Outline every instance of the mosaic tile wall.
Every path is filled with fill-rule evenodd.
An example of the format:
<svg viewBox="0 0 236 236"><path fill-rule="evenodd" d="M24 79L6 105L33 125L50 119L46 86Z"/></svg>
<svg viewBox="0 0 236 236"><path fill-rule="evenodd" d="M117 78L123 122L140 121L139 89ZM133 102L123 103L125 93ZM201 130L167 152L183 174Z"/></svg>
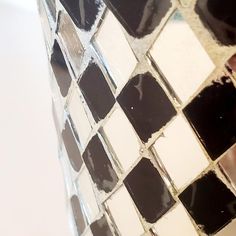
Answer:
<svg viewBox="0 0 236 236"><path fill-rule="evenodd" d="M68 200L68 205L71 227L74 235L91 236L193 236L201 235L236 236L236 106L236 55L236 0L58 0L38 0L39 10L42 22L48 56L51 77L50 82L53 93L52 100L52 109L58 136L59 158L64 171Z"/></svg>

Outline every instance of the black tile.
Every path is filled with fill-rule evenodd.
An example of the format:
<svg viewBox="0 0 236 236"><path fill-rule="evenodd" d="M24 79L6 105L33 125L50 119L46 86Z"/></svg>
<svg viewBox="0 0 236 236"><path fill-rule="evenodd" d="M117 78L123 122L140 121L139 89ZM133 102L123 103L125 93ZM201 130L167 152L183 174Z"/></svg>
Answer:
<svg viewBox="0 0 236 236"><path fill-rule="evenodd" d="M154 29L158 26L162 19L164 17L171 6L172 5L170 0L118 0L120 1L114 0L103 0L116 16L127 31L131 35L138 38L141 38L153 32Z"/></svg>
<svg viewBox="0 0 236 236"><path fill-rule="evenodd" d="M71 164L74 170L78 172L80 169L82 165L83 161L75 139L73 135L72 131L68 122L69 121L66 121L64 130L62 132L63 141L69 158Z"/></svg>
<svg viewBox="0 0 236 236"><path fill-rule="evenodd" d="M106 219L105 216L102 216L100 219L92 223L90 227L93 235L96 236L111 236L113 235L108 224Z"/></svg>
<svg viewBox="0 0 236 236"><path fill-rule="evenodd" d="M174 199L172 197L158 171L148 159L143 158L124 180L125 185L128 190L138 209L143 217L145 218L147 222L152 223L156 222L159 218L167 212L175 203Z"/></svg>
<svg viewBox="0 0 236 236"><path fill-rule="evenodd" d="M236 1L234 0L198 0L197 4L196 5L196 11L199 15L201 19L206 26L209 26L215 35L215 36L222 44L227 45L235 45L236 43L236 16L235 12L236 6Z"/></svg>
<svg viewBox="0 0 236 236"><path fill-rule="evenodd" d="M199 226L208 234L212 234L216 232L229 223L232 219L236 217L236 198L233 194L217 177L214 172L209 172L209 173L189 186L179 197L182 202L190 214Z"/></svg>
<svg viewBox="0 0 236 236"><path fill-rule="evenodd" d="M136 75L133 79L129 81L117 99L119 103L123 109L128 118L134 127L140 138L143 142L147 142L153 133L160 130L166 123L170 121L172 117L176 115L176 111L165 93L161 87L156 81L154 77L148 72L148 73Z"/></svg>
<svg viewBox="0 0 236 236"><path fill-rule="evenodd" d="M80 236L82 234L85 228L85 223L83 215L80 204L78 197L75 195L73 195L70 200L71 201L71 205L75 221L75 222L77 229L77 230Z"/></svg>
<svg viewBox="0 0 236 236"><path fill-rule="evenodd" d="M98 121L105 118L105 117L112 107L114 105L115 101L114 97L111 91L101 70L95 63L91 63L86 69L81 78L78 84L87 103L92 113L95 120Z"/></svg>
<svg viewBox="0 0 236 236"><path fill-rule="evenodd" d="M63 97L66 97L71 84L71 80L72 80L67 67L65 60L60 47L56 40L53 46L53 52L51 56L51 65L57 81L57 83L60 89L60 91Z"/></svg>
<svg viewBox="0 0 236 236"><path fill-rule="evenodd" d="M99 12L99 9L101 5L101 1L99 0L60 0L77 27L86 31L90 31L95 21Z"/></svg>
<svg viewBox="0 0 236 236"><path fill-rule="evenodd" d="M227 77L222 77L219 82L213 82L213 84L203 90L184 110L185 115L195 130L206 149L212 159L214 160L222 154L236 142L236 91L234 86L231 80Z"/></svg>
<svg viewBox="0 0 236 236"><path fill-rule="evenodd" d="M97 134L91 140L86 148L85 152L83 154L83 158L86 165L93 180L96 184L99 190L103 190L106 192L110 192L115 186L118 181L118 178L115 172L104 148Z"/></svg>

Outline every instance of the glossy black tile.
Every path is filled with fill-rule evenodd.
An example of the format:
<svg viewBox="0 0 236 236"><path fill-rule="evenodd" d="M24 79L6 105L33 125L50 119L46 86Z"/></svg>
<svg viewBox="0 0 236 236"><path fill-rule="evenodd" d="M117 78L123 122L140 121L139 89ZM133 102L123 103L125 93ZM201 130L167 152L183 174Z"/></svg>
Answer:
<svg viewBox="0 0 236 236"><path fill-rule="evenodd" d="M94 236L113 236L113 235L109 226L105 217L106 216L102 216L101 218L96 221L92 223L90 227L92 232Z"/></svg>
<svg viewBox="0 0 236 236"><path fill-rule="evenodd" d="M78 172L80 169L82 165L83 161L75 139L72 132L71 128L68 122L69 121L66 121L64 130L62 132L63 141L69 158L71 164L74 170Z"/></svg>
<svg viewBox="0 0 236 236"><path fill-rule="evenodd" d="M234 0L198 0L197 4L196 5L196 11L205 25L210 27L210 28L214 33L216 37L222 44L227 45L235 45L236 43L236 16L235 12L236 6L236 1Z"/></svg>
<svg viewBox="0 0 236 236"><path fill-rule="evenodd" d="M189 186L179 197L182 202L192 217L196 222L206 233L211 235L219 230L227 224L236 217L236 198L232 192L218 179L214 172L209 172L209 173Z"/></svg>
<svg viewBox="0 0 236 236"><path fill-rule="evenodd" d="M85 223L83 215L80 204L78 197L75 195L73 195L70 200L71 201L71 205L75 221L75 222L77 229L77 230L80 236L82 234L85 228Z"/></svg>
<svg viewBox="0 0 236 236"><path fill-rule="evenodd" d="M83 30L87 31L91 30L92 27L95 22L98 12L99 14L99 9L101 5L101 1L99 0L60 0L77 27Z"/></svg>
<svg viewBox="0 0 236 236"><path fill-rule="evenodd" d="M83 74L78 84L87 103L92 113L95 120L96 121L98 121L105 118L105 117L112 107L114 105L115 101L114 97L111 91L101 70L98 66L98 65L94 63L90 63Z"/></svg>
<svg viewBox="0 0 236 236"><path fill-rule="evenodd" d="M199 95L184 109L184 113L191 124L195 130L210 156L214 160L222 154L236 142L236 91L234 86L231 80L227 77L223 77L217 82L213 82L213 84L201 91Z"/></svg>
<svg viewBox="0 0 236 236"><path fill-rule="evenodd" d="M53 52L51 56L51 65L56 78L57 83L60 89L60 91L63 97L66 97L68 93L71 83L72 80L67 67L63 54L59 45L57 42L58 41L55 41L53 47Z"/></svg>
<svg viewBox="0 0 236 236"><path fill-rule="evenodd" d="M138 38L141 38L153 32L153 31L159 24L171 6L172 5L170 0L118 0L120 1L114 0L103 0L116 16L127 31L131 35Z"/></svg>
<svg viewBox="0 0 236 236"><path fill-rule="evenodd" d="M91 140L86 148L85 152L83 154L83 159L90 173L93 180L96 184L99 190L103 190L106 192L110 192L115 186L118 181L118 178L115 172L109 159L102 143L97 134Z"/></svg>
<svg viewBox="0 0 236 236"><path fill-rule="evenodd" d="M135 203L142 216L146 219L147 222L151 223L155 222L173 206L175 202L170 193L159 173L150 161L149 159L143 158L124 180L124 183Z"/></svg>
<svg viewBox="0 0 236 236"><path fill-rule="evenodd" d="M147 142L154 132L159 131L166 123L170 121L172 117L176 115L176 111L165 93L161 87L156 81L154 77L148 72L146 73L137 75L129 81L120 94L117 99L119 103L123 109L128 118L134 127L140 138L143 142Z"/></svg>

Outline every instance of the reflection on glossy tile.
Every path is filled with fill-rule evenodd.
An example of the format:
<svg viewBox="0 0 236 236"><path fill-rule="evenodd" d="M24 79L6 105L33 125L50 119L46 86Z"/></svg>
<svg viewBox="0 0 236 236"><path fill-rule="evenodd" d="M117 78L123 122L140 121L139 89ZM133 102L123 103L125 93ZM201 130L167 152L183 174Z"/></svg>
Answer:
<svg viewBox="0 0 236 236"><path fill-rule="evenodd" d="M84 147L84 146L87 141L91 131L91 126L88 119L87 115L83 107L81 100L77 91L75 90L74 90L68 106L68 109L74 126L78 135L81 146Z"/></svg>
<svg viewBox="0 0 236 236"><path fill-rule="evenodd" d="M180 99L184 102L191 96L208 77L215 67L213 63L193 32L190 27L179 12L177 11L172 17L167 24L154 44L150 52L151 55L157 65Z"/></svg>
<svg viewBox="0 0 236 236"><path fill-rule="evenodd" d="M151 33L156 28L171 6L172 5L170 0L134 0L136 1L130 0L105 0L105 2L108 6L113 12L125 28L132 36L140 38L146 35Z"/></svg>
<svg viewBox="0 0 236 236"><path fill-rule="evenodd" d="M94 63L90 63L83 74L78 84L89 107L92 113L95 120L98 121L101 119L104 119L107 114L115 103L115 100L111 91L101 70L98 66L98 65Z"/></svg>
<svg viewBox="0 0 236 236"><path fill-rule="evenodd" d="M234 86L231 80L227 77L222 77L220 80L205 88L184 110L184 112L190 122L196 131L210 156L214 160L222 154L236 142L236 98L236 91Z"/></svg>
<svg viewBox="0 0 236 236"><path fill-rule="evenodd" d="M226 226L225 227L225 228L220 231L220 232L215 235L216 236L235 236L236 230L236 220L234 220Z"/></svg>
<svg viewBox="0 0 236 236"><path fill-rule="evenodd" d="M236 198L232 192L218 179L214 172L209 172L209 173L189 186L184 192L179 195L180 199L193 218L200 227L208 234L212 234L216 232L229 223L232 219L236 217Z"/></svg>
<svg viewBox="0 0 236 236"><path fill-rule="evenodd" d="M157 153L165 167L167 171L177 187L177 188L181 188L188 184L202 172L209 164L190 126L185 121L181 116L178 116L165 130L163 135L157 140L154 146Z"/></svg>
<svg viewBox="0 0 236 236"><path fill-rule="evenodd" d="M220 161L219 163L222 168L224 172L230 180L236 189L236 147L232 147L234 148L229 149L224 156Z"/></svg>
<svg viewBox="0 0 236 236"><path fill-rule="evenodd" d="M99 135L95 135L90 141L84 153L83 154L83 158L88 169L94 182L95 182L99 190L104 190L105 192L109 192L114 188L118 181L118 178L114 170L106 152L98 136Z"/></svg>
<svg viewBox="0 0 236 236"><path fill-rule="evenodd" d="M68 93L71 83L72 80L67 67L65 60L60 47L56 40L55 42L54 40L53 52L51 56L51 65L57 81L57 83L60 89L60 91L63 97L66 97Z"/></svg>
<svg viewBox="0 0 236 236"><path fill-rule="evenodd" d="M106 216L102 216L101 218L92 223L90 227L92 232L94 236L111 236L113 235L109 226L105 217Z"/></svg>
<svg viewBox="0 0 236 236"><path fill-rule="evenodd" d="M222 44L227 45L235 45L236 43L236 14L235 16L236 2L233 0L229 0L225 1L219 0L198 0L197 4L196 5L196 11L205 25L210 27L210 29L214 32L215 36Z"/></svg>
<svg viewBox="0 0 236 236"><path fill-rule="evenodd" d="M134 168L128 175L124 181L125 185L129 192L137 207L141 214L146 220L146 221L150 223L154 223L172 207L175 202L172 197L159 173L150 161L149 159L143 158Z"/></svg>
<svg viewBox="0 0 236 236"><path fill-rule="evenodd" d="M55 0L46 0L46 2L50 11L52 16L55 21L56 19L56 9Z"/></svg>
<svg viewBox="0 0 236 236"><path fill-rule="evenodd" d="M80 152L79 150L74 136L68 121L66 121L64 130L62 132L63 141L69 158L71 164L75 171L79 171L81 167L83 162L81 156Z"/></svg>
<svg viewBox="0 0 236 236"><path fill-rule="evenodd" d="M100 28L97 36L95 40L101 55L104 59L108 69L112 77L113 82L114 82L116 87L119 89L126 83L134 69L137 63L137 61L124 35L122 31L121 26L112 13L109 10L104 21Z"/></svg>
<svg viewBox="0 0 236 236"><path fill-rule="evenodd" d="M80 174L77 181L77 187L79 195L79 198L82 204L83 209L87 217L89 223L93 222L93 221L98 214L99 212L99 210L97 202L92 185L89 175L88 171L85 169L83 169L83 170Z"/></svg>
<svg viewBox="0 0 236 236"><path fill-rule="evenodd" d="M147 142L149 138L151 138L152 134L161 129L166 123L170 121L172 117L177 113L163 90L152 75L148 72L146 73L137 75L128 82L117 99L119 103L123 109L128 118L134 127L140 138L143 142Z"/></svg>
<svg viewBox="0 0 236 236"><path fill-rule="evenodd" d="M83 53L83 47L79 39L78 35L74 26L68 14L64 13L65 12L60 12L59 17L58 30L58 34L63 42L64 45L66 49L67 53L70 58L70 64L71 64L73 68L75 73L78 74L79 69L82 61Z"/></svg>
<svg viewBox="0 0 236 236"><path fill-rule="evenodd" d="M125 171L127 171L139 156L139 144L137 138L133 129L127 118L121 109L116 109L112 114L103 128L106 136L114 151L119 162L124 170Z"/></svg>
<svg viewBox="0 0 236 236"><path fill-rule="evenodd" d="M142 235L144 232L144 230L137 214L132 201L129 195L129 194L124 186L122 186L118 191L113 194L111 198L107 202L108 207L111 213L115 223L118 228L120 232L121 236L129 236L133 235L138 236Z"/></svg>
<svg viewBox="0 0 236 236"><path fill-rule="evenodd" d="M83 30L89 31L92 27L95 22L97 15L99 11L99 7L101 6L101 1L99 0L94 1L88 0L81 0L77 1L73 0L60 0L63 5L76 25L79 28Z"/></svg>
<svg viewBox="0 0 236 236"><path fill-rule="evenodd" d="M183 204L178 204L175 208L168 213L163 216L155 225L155 229L158 235L159 236L175 236L173 235L180 236L198 236L198 234L191 221L185 209L182 205Z"/></svg>
<svg viewBox="0 0 236 236"><path fill-rule="evenodd" d="M70 200L71 201L71 205L75 221L75 222L77 229L78 233L81 234L82 234L85 228L85 222L83 216L83 215L80 204L78 197L75 195L73 195Z"/></svg>

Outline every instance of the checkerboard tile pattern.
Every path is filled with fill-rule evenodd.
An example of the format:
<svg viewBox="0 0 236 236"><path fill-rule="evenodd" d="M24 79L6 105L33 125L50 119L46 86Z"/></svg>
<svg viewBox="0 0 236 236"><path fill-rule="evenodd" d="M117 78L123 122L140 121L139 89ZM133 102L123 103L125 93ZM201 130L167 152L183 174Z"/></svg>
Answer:
<svg viewBox="0 0 236 236"><path fill-rule="evenodd" d="M49 62L53 95L53 115L58 136L59 155L66 181L69 211L74 236L202 236L208 235L236 236L236 89L236 4L234 0L105 0L38 0L39 11L41 16Z"/></svg>

